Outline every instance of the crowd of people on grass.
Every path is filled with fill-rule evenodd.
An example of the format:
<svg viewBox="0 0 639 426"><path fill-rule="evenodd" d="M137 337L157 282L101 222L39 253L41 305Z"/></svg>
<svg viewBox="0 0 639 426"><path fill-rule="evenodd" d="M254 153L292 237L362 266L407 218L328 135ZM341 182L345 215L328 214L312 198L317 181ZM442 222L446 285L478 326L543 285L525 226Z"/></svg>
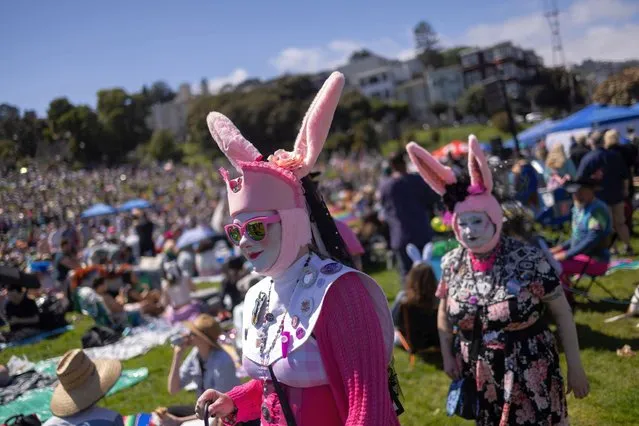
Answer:
<svg viewBox="0 0 639 426"><path fill-rule="evenodd" d="M197 392L191 406L160 407L154 412L159 424L178 425L213 415L225 424L352 425L397 424L404 408L392 360L394 347L402 347L414 357L425 351L441 351L444 371L452 380L447 407L449 414L475 420L478 425L556 425L568 423L567 391L582 399L589 394L589 384L580 357L570 291L574 274L604 275L613 253L632 257L632 213L636 205L632 181L639 171L639 140L632 135L625 145L616 130L598 131L574 141L569 150L539 142L531 154L505 151L486 154L475 137L469 136L468 155L439 160L414 142L386 159L371 155L332 156L328 161L318 162L344 82L341 74L334 72L322 88L305 119L292 152L280 150L265 158L224 115L213 112L206 119L213 139L235 170L222 172L220 181L205 172L175 166L152 168L121 168L74 172L58 168L41 171L36 168L9 177L9 191L2 191L2 261L35 274L41 285L34 289L13 281L2 288L2 319L9 328L2 334L4 341L21 340L42 330L42 297L55 301L60 314L75 309L92 316L98 324L120 333L155 316L185 326L184 332L170 339L174 349L166 388L171 395L193 383ZM57 368L59 383L53 395L49 425L76 425L99 420L122 423L119 414L96 406L121 373L119 362L91 360L78 348L64 355ZM572 204L570 237L565 241L542 241L518 225L540 223L557 212L544 201L543 193ZM393 264L399 272L401 290L390 308L377 282L364 272L377 262ZM116 205L140 195L152 202L150 208L87 219L81 217L82 210L98 201ZM221 291L214 301L196 299L196 278L220 273ZM218 339L231 328L235 337L233 348L242 359L239 366ZM567 376L561 372L555 335L548 326L553 321L568 361ZM153 260L161 278L157 286L141 270ZM204 237L181 245L181 236L200 228ZM250 379L241 384L237 374L241 369Z"/></svg>

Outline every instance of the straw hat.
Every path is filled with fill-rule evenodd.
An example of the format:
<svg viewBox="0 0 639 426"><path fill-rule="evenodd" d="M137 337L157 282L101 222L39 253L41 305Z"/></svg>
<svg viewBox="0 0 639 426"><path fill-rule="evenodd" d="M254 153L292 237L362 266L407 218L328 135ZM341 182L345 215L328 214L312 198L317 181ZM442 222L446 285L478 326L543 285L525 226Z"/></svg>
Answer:
<svg viewBox="0 0 639 426"><path fill-rule="evenodd" d="M187 322L186 325L193 333L209 342L213 347L219 347L217 341L222 332L221 326L215 318L207 314L200 314L191 322Z"/></svg>
<svg viewBox="0 0 639 426"><path fill-rule="evenodd" d="M92 406L106 394L116 382L120 376L122 368L119 360L97 360L93 361L80 349L69 350L63 357L58 364L56 371L60 384L54 390L51 402L51 412L57 417L67 417L78 413Z"/></svg>

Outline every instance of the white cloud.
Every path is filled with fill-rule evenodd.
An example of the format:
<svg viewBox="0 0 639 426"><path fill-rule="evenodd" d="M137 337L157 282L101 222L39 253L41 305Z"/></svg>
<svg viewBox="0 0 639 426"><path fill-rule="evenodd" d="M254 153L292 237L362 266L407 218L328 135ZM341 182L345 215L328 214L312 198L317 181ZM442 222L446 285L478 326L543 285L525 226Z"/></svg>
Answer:
<svg viewBox="0 0 639 426"><path fill-rule="evenodd" d="M639 17L639 0L575 0L570 6L560 12L560 29L567 63L577 63L588 58L603 60L622 60L635 58L639 56L633 41L639 39L639 26L634 19ZM387 37L365 42L354 40L333 40L322 46L311 46L307 47L291 46L282 50L268 62L279 72L311 73L335 68L346 63L352 52L365 48L385 57L404 60L409 59L415 56L412 37L412 29L408 29L396 39ZM499 22L478 24L470 27L460 35L443 32L439 34L441 45L448 47L457 45L486 46L509 40L522 47L534 49L544 60L547 65L552 65L551 33L542 3L531 12L531 8L523 8L520 16L515 16Z"/></svg>
<svg viewBox="0 0 639 426"><path fill-rule="evenodd" d="M631 22L639 13L639 3L633 0L576 0L566 11L560 11L560 29L567 63L577 63L588 58L603 60L623 60L637 57L637 49L632 40L637 40L639 25ZM463 44L485 46L508 40L524 47L533 49L542 56L547 65L552 65L552 57L550 29L541 7L536 13L510 18L503 22L491 24L481 24L471 27L460 37L450 39L451 44Z"/></svg>
<svg viewBox="0 0 639 426"><path fill-rule="evenodd" d="M639 39L639 24L627 24L616 26L591 26L582 37L570 41L569 48L564 47L567 51L567 57L572 62L577 62L588 58L615 61L634 59L639 58L638 49L634 43Z"/></svg>
<svg viewBox="0 0 639 426"><path fill-rule="evenodd" d="M276 68L279 72L291 72L310 73L325 69L331 68L330 64L336 61L342 55L334 50L329 48L306 48L290 47L283 50L274 58L270 59L270 64Z"/></svg>
<svg viewBox="0 0 639 426"><path fill-rule="evenodd" d="M236 85L244 81L248 78L248 72L242 68L238 68L234 70L228 75L226 76L215 77L208 80L209 92L213 94L217 93L222 87L228 84Z"/></svg>
<svg viewBox="0 0 639 426"><path fill-rule="evenodd" d="M292 72L311 73L335 68L346 63L354 51L365 48L385 57L397 59L407 59L414 56L414 51L409 44L402 44L389 37L367 42L361 42L353 40L334 40L325 45L305 48L299 47L289 47L282 50L268 62L280 72Z"/></svg>
<svg viewBox="0 0 639 426"><path fill-rule="evenodd" d="M574 24L579 25L583 25L607 19L625 19L639 12L639 3L632 4L628 1L620 0L581 0L574 3L567 12L567 19Z"/></svg>

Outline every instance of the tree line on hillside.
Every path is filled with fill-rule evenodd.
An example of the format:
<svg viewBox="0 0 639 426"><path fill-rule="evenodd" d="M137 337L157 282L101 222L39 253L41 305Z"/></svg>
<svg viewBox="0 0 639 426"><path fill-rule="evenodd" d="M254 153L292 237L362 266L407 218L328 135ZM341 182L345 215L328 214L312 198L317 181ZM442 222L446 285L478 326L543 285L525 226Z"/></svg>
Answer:
<svg viewBox="0 0 639 426"><path fill-rule="evenodd" d="M304 75L286 75L267 82L252 78L235 86L226 86L217 94L195 96L188 105L186 141L177 141L169 131L151 132L146 120L153 105L172 101L176 94L165 82L157 82L134 93L129 93L121 88L104 89L97 92L97 107L72 104L65 96L52 100L43 119L30 109L22 112L14 105L0 104L0 163L15 167L21 159L33 157L40 144L55 144L60 142L67 147L69 159L77 165L112 164L124 161L173 160L189 163L209 163L219 154L208 132L205 120L208 111L217 110L228 116L265 155L280 147L292 148L302 118L319 87L318 76ZM398 102L387 103L364 96L354 89L346 89L336 112L326 149L346 151L377 150L389 139L398 139L402 130L408 132L424 124L411 121L408 105ZM561 68L542 68L536 77L523 82L526 96L512 100L514 112L521 113L542 109L548 116L557 116L587 102L586 90L578 76ZM459 54L466 46L445 49L441 47L438 35L430 24L422 20L414 29L415 45L418 57L428 69L460 64ZM639 99L639 68L630 68L608 79L594 92L593 99L598 102L627 105ZM455 106L437 102L429 106L435 118L451 111L455 114L447 120L461 120L464 116L488 117L485 87L480 84L467 89ZM495 126L505 126L502 112L491 117ZM353 52L352 60L372 54L368 50Z"/></svg>
<svg viewBox="0 0 639 426"><path fill-rule="evenodd" d="M217 110L228 116L263 153L267 154L280 147L291 148L304 115L318 89L310 75L285 76L245 91L238 88L213 95L194 96L188 107L186 141L177 142L169 131L151 132L145 121L153 104L170 101L175 95L165 83L159 82L132 94L120 88L99 90L97 94L97 105L95 109L87 105L74 105L65 97L54 99L49 105L46 118L38 118L33 111L19 112L17 107L6 104L0 105L0 158L6 164L15 163L18 159L35 156L38 143L66 142L71 160L79 165L112 164L132 159L139 160L148 157L153 160L184 160L188 162L208 162L220 155L209 134L205 119L209 111ZM355 90L346 90L336 111L330 136L326 143L327 150L373 150L378 148L384 134L378 123L385 121L402 122L409 117L408 105L400 103L387 103L365 97Z"/></svg>

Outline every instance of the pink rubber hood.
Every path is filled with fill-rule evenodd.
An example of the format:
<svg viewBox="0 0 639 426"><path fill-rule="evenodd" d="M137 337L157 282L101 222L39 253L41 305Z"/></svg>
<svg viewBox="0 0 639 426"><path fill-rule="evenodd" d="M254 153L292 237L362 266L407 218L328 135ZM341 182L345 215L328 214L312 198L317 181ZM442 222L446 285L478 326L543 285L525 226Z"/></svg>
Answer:
<svg viewBox="0 0 639 426"><path fill-rule="evenodd" d="M470 134L469 139L468 163L471 185L468 189L468 196L462 201L455 204L453 215L453 228L458 241L462 244L457 223L457 217L460 213L469 212L485 212L495 226L496 232L492 239L485 245L472 251L479 253L485 253L490 251L498 244L503 224L503 212L497 199L492 195L493 185L493 178L484 154L475 136ZM412 141L406 148L410 158L422 177L436 193L443 196L446 191L446 186L456 183L456 178L453 171L440 163L427 151Z"/></svg>

